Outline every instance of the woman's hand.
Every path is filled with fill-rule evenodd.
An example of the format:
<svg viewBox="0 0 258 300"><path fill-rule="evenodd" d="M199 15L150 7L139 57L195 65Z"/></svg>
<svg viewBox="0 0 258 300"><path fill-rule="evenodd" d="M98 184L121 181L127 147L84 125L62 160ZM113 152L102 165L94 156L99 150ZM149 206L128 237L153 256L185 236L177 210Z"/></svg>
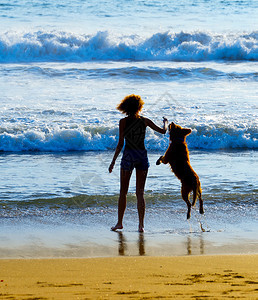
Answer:
<svg viewBox="0 0 258 300"><path fill-rule="evenodd" d="M163 121L164 125L166 123L168 123L168 122L167 118L163 117Z"/></svg>
<svg viewBox="0 0 258 300"><path fill-rule="evenodd" d="M167 131L168 123L168 122L167 118L163 117L163 127L165 131Z"/></svg>
<svg viewBox="0 0 258 300"><path fill-rule="evenodd" d="M112 161L110 165L108 171L109 169L109 173L111 173L114 167L115 163L115 161Z"/></svg>

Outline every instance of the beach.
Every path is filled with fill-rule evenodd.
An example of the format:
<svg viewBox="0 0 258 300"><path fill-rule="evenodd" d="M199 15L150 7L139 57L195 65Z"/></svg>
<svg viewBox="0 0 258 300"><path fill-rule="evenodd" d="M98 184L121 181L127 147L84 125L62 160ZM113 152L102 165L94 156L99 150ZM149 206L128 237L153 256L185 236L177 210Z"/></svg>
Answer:
<svg viewBox="0 0 258 300"><path fill-rule="evenodd" d="M258 212L257 192L258 180L258 123L257 94L258 68L257 1L204 1L156 1L148 0L127 1L77 0L43 1L11 0L0 3L0 279L0 299L138 299L181 298L190 299L257 298ZM136 199L136 179L133 171L129 188L123 230L118 232L109 231L117 223L117 205L120 188L120 155L111 174L107 171L119 139L119 121L123 116L116 108L122 99L129 94L139 94L145 102L141 114L162 127L162 117L192 131L186 140L189 150L191 165L200 178L204 203L204 215L199 215L199 202L192 210L191 220L186 220L186 206L181 196L181 184L167 165L156 166L157 159L164 154L169 144L169 134L162 135L146 128L145 144L150 164L145 189L146 212L144 233L139 235Z"/></svg>
<svg viewBox="0 0 258 300"><path fill-rule="evenodd" d="M128 257L80 259L42 259L20 260L0 260L1 275L0 282L0 291L1 299L205 299L223 299L227 298L242 299L257 299L258 291L258 279L257 275L258 255L218 255L216 256L169 257Z"/></svg>

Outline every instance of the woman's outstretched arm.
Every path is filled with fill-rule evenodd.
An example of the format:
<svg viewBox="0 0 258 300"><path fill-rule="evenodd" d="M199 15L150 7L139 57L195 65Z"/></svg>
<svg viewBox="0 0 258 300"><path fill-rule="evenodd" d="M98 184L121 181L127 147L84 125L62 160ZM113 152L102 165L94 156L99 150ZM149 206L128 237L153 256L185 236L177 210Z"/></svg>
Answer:
<svg viewBox="0 0 258 300"><path fill-rule="evenodd" d="M113 159L109 167L109 173L111 173L114 167L116 160L122 149L124 144L124 133L125 123L125 119L121 119L119 123L119 140L114 154Z"/></svg>
<svg viewBox="0 0 258 300"><path fill-rule="evenodd" d="M163 117L163 128L160 127L153 123L150 119L146 118L145 117L146 126L148 126L152 129L160 133L165 134L167 130L168 125L168 121L167 119Z"/></svg>

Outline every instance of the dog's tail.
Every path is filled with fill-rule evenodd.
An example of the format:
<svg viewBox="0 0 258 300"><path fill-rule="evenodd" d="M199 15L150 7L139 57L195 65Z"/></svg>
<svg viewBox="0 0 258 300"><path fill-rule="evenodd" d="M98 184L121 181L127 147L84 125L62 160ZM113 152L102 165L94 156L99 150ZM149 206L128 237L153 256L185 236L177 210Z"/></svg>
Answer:
<svg viewBox="0 0 258 300"><path fill-rule="evenodd" d="M199 179L196 183L196 185L194 189L193 190L193 199L192 206L194 207L196 203L198 197L199 200L200 198L201 200L201 197L202 192L201 185Z"/></svg>

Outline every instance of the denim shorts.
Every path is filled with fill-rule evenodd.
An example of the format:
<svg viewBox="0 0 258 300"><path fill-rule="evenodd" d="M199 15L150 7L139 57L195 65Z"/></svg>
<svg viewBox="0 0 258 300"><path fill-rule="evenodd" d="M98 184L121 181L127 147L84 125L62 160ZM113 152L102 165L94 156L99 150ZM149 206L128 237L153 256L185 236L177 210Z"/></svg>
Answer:
<svg viewBox="0 0 258 300"><path fill-rule="evenodd" d="M135 168L139 170L148 170L149 166L150 166L147 155L147 151L146 149L142 150L137 150L125 148L123 154L121 162L121 168L128 171L132 171Z"/></svg>

